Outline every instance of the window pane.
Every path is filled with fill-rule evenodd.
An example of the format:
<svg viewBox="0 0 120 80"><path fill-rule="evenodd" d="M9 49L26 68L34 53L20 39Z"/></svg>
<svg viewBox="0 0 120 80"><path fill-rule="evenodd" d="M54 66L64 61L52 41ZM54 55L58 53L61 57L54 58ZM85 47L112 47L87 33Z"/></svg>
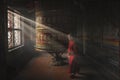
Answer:
<svg viewBox="0 0 120 80"><path fill-rule="evenodd" d="M13 35L12 31L8 31L8 48L12 48L13 46Z"/></svg>
<svg viewBox="0 0 120 80"><path fill-rule="evenodd" d="M15 46L17 46L21 44L21 31L17 30L14 30L14 38Z"/></svg>
<svg viewBox="0 0 120 80"><path fill-rule="evenodd" d="M15 13L14 16L14 28L16 29L20 29L20 16L19 15Z"/></svg>
<svg viewBox="0 0 120 80"><path fill-rule="evenodd" d="M13 23L14 25L13 18L14 17L13 12L12 14L9 10L8 12L8 28L13 28Z"/></svg>

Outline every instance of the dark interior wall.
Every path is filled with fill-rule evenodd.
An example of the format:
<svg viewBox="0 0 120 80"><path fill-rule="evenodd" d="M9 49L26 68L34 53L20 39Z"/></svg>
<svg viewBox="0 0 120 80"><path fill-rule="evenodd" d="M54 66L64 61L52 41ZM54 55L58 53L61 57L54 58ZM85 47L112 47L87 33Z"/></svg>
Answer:
<svg viewBox="0 0 120 80"><path fill-rule="evenodd" d="M59 1L51 0L50 2L48 1L44 1L41 0L36 2L37 4L34 5L37 7L39 7L39 10L42 15L41 14L42 18L42 24L46 25L52 28L62 32L65 33L69 33L76 32L76 19L79 19L77 15L76 17L76 15L80 14L80 10L77 10L77 7L75 7L73 2L71 1L73 0L57 0Z"/></svg>
<svg viewBox="0 0 120 80"><path fill-rule="evenodd" d="M112 1L108 1L103 4L102 2L98 4L99 3L94 3L90 4L90 3L88 4L92 6L86 7L86 8L84 16L82 19L84 20L82 27L83 28L84 28L83 32L87 34L85 36L84 34L82 35L87 37L87 39L85 39L85 44L82 45L85 45L86 55L90 56L96 63L101 74L104 75L110 80L115 79L113 80L118 80L119 78L119 45L119 26L120 24L117 22L119 21L118 17L120 17L119 13L119 2ZM76 32L80 33L77 35L81 35L82 34L80 28L77 29L80 29ZM83 41L83 37L81 37L82 39Z"/></svg>
<svg viewBox="0 0 120 80"><path fill-rule="evenodd" d="M7 24L6 26L7 22L7 16L6 18L7 12L6 10L7 8L6 4L7 4L6 0L1 0L0 3L0 79L5 80L6 80L6 61L7 47L6 49L7 45L7 40L6 42L7 38L7 33L6 35L7 29L6 30L7 26Z"/></svg>
<svg viewBox="0 0 120 80"><path fill-rule="evenodd" d="M76 22L75 21L77 20L75 20L77 17L75 13L75 11L67 9L62 9L64 10L60 9L62 10L49 10L43 11L42 22L42 24L46 25L52 28L62 32L65 33L70 33L76 30Z"/></svg>

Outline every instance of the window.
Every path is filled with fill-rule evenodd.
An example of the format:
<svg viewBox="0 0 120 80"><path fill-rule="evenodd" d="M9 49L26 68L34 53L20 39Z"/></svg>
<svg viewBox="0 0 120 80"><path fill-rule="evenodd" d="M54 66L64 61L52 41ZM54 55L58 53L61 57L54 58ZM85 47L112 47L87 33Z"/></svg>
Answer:
<svg viewBox="0 0 120 80"><path fill-rule="evenodd" d="M8 10L8 48L11 49L15 48L22 45L22 38L23 38L22 34L22 30L23 30L20 23L21 22L20 15L12 11Z"/></svg>

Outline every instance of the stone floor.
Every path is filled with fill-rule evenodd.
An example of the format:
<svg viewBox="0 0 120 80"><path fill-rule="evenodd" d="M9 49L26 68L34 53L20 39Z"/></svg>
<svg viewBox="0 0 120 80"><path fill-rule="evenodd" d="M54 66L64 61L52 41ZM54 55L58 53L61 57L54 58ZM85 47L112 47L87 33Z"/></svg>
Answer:
<svg viewBox="0 0 120 80"><path fill-rule="evenodd" d="M25 67L14 80L105 80L105 79L101 77L94 67L90 66L93 64L83 65L81 65L80 74L78 75L73 79L71 79L69 74L68 71L68 64L63 65L59 66L55 66L51 64L53 64L52 62L51 55L50 55L46 52L41 52L37 54L40 54L40 57L39 55L33 58Z"/></svg>

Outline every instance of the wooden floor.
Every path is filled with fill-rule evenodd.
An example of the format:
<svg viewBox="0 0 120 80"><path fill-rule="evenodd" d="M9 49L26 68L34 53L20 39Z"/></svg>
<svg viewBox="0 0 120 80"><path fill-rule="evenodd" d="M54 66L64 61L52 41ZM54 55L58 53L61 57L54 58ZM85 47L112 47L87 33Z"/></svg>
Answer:
<svg viewBox="0 0 120 80"><path fill-rule="evenodd" d="M44 53L37 53L41 55L40 56L34 57L26 66L19 74L14 80L72 80L74 79L71 79L69 74L68 71L68 64L60 66L53 66L52 63L51 55L50 55L46 52L42 52ZM105 80L106 79L101 79L101 77L99 75L94 69L87 66L81 66L81 71L80 69L81 74L77 76L74 80Z"/></svg>

